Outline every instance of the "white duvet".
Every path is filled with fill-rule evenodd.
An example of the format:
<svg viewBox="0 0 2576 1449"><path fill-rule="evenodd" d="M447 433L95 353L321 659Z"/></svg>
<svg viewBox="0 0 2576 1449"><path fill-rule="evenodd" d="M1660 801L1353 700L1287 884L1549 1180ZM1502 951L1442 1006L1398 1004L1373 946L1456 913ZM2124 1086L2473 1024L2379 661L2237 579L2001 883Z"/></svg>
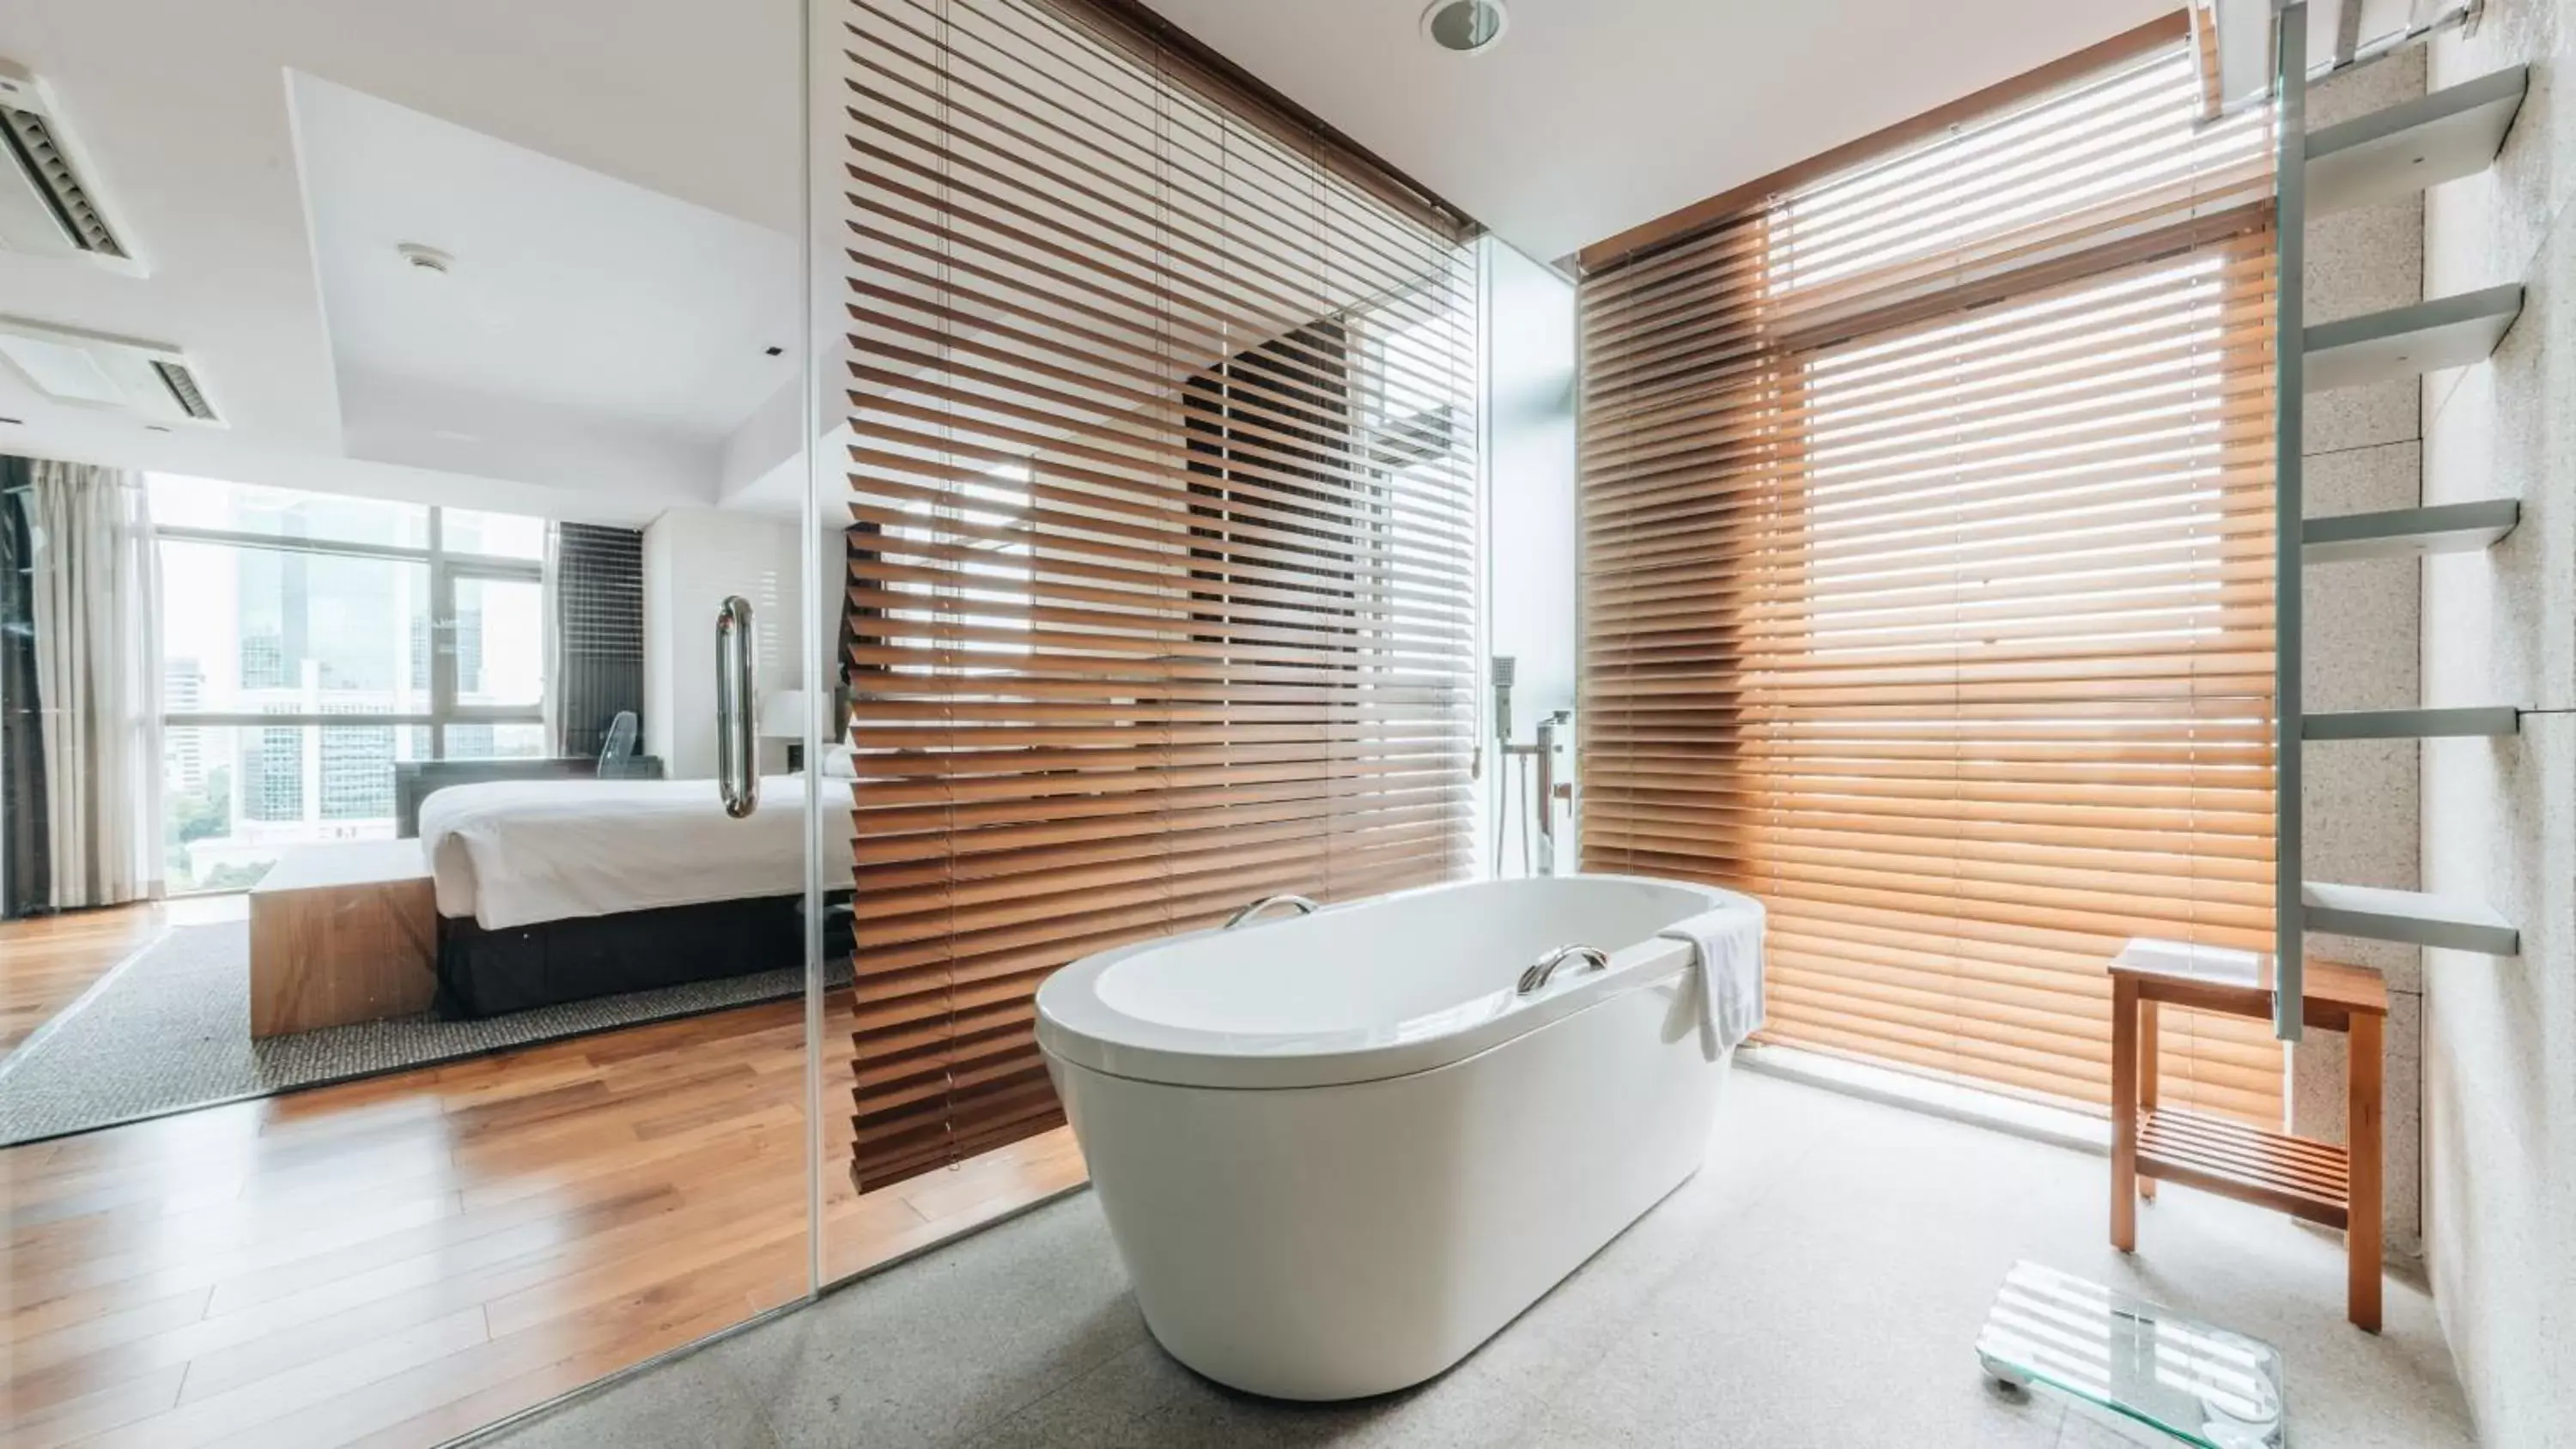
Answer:
<svg viewBox="0 0 2576 1449"><path fill-rule="evenodd" d="M543 780L488 782L448 787L430 794L420 808L420 835L433 872L437 908L443 917L470 917L487 929L736 899L800 894L804 886L804 779L771 776L761 781L759 809L745 820L727 817L714 780ZM825 888L848 884L850 831L845 827L825 831ZM826 812L847 786L825 781Z"/></svg>

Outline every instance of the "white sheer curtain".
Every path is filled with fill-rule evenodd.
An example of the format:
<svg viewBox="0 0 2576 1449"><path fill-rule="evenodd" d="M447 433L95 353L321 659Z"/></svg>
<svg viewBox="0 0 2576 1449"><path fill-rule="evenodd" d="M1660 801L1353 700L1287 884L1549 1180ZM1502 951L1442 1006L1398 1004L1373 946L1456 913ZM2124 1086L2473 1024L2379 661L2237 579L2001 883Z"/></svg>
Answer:
<svg viewBox="0 0 2576 1449"><path fill-rule="evenodd" d="M36 460L26 504L30 534L36 669L47 787L53 905L59 908L107 905L159 895L163 876L160 831L162 760L159 569L142 476L86 465Z"/></svg>

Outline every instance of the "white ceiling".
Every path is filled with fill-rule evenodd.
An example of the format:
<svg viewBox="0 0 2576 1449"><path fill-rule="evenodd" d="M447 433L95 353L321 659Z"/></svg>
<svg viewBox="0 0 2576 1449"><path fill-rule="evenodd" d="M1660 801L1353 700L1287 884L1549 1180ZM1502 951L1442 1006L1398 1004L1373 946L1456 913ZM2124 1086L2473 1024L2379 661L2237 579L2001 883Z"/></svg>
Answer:
<svg viewBox="0 0 2576 1449"><path fill-rule="evenodd" d="M2033 68L2179 8L2181 0L1507 0L1510 26L1498 46L1474 57L1443 52L1419 34L1422 0L1153 0L1160 13L1537 258L1547 261Z"/></svg>
<svg viewBox="0 0 2576 1449"><path fill-rule="evenodd" d="M796 359L784 349L798 342L799 253L793 237L306 75L290 78L311 231L350 456L442 468L475 458L506 474L543 474L546 462L594 452L604 473L664 472L711 486L724 442L766 398L795 382ZM405 242L432 246L454 259L445 274L414 267L397 250Z"/></svg>
<svg viewBox="0 0 2576 1449"><path fill-rule="evenodd" d="M793 274L758 279L803 224L802 95L798 0L256 0L8 0L0 6L0 53L46 78L120 226L148 266L140 279L67 260L0 253L0 312L182 345L231 427L147 433L136 420L46 404L0 368L0 448L217 477L625 522L722 497L718 465L740 449L709 428L720 413L750 414L788 370L752 349L748 372L722 365L778 323L751 317L796 292ZM462 300L450 309L364 285L385 229L414 226L450 235L407 237L458 252ZM637 338L655 330L720 353L688 389L691 364ZM561 415L621 389L650 389L658 400L571 421ZM670 297L667 280L697 257L707 263L685 302ZM582 214L531 207L529 192L551 190ZM668 407L667 428L638 425L636 408ZM624 250L605 242L602 223L631 232ZM310 221L302 182L309 169L318 183Z"/></svg>
<svg viewBox="0 0 2576 1449"><path fill-rule="evenodd" d="M45 76L146 276L0 251L0 313L182 345L231 427L147 432L138 420L48 404L0 367L0 449L169 471L611 522L640 522L675 504L796 507L801 406L792 377L793 238L805 212L798 0L0 0L0 54ZM1512 32L1491 55L1451 57L1419 38L1417 0L1155 0L1162 12L1542 259L1566 252L2151 19L2175 0L1512 0ZM458 258L443 287L394 266L396 240L438 245ZM834 152L812 156L818 186L840 183ZM828 42L838 14L817 0L817 36ZM820 94L815 118L830 127L838 98Z"/></svg>

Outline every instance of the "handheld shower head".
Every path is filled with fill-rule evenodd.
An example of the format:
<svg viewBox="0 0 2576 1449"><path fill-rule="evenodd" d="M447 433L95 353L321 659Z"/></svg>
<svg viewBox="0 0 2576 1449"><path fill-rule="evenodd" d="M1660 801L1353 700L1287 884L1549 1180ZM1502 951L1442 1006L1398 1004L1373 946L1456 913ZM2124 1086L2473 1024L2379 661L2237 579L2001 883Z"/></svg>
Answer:
<svg viewBox="0 0 2576 1449"><path fill-rule="evenodd" d="M1495 738L1506 746L1512 738L1513 724L1511 697L1516 673L1516 660L1514 656L1496 655L1490 660L1495 714Z"/></svg>

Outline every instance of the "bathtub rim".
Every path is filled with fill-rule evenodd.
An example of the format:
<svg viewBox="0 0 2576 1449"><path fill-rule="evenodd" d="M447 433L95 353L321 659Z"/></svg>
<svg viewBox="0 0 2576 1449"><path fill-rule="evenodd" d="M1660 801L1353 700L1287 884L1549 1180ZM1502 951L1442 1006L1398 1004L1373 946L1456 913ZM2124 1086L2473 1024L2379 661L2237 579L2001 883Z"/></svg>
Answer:
<svg viewBox="0 0 2576 1449"><path fill-rule="evenodd" d="M1035 1000L1036 1037L1043 1053L1088 1070L1143 1083L1226 1089L1288 1089L1342 1085L1409 1076L1472 1058L1618 994L1657 986L1691 968L1691 949L1685 942L1653 935L1612 949L1607 970L1564 974L1535 997L1517 998L1510 976L1518 966L1498 963L1496 992L1460 1004L1489 1000L1495 1009L1486 1016L1417 1035L1389 1037L1374 1028L1253 1035L1179 1026L1132 1016L1104 1002L1095 986L1101 975L1131 957L1220 933L1202 929L1092 953L1062 968L1043 982ZM1738 892L1694 882L1628 874L1586 873L1547 879L1604 881L1682 890L1703 897L1705 909L1738 908L1766 915L1760 902ZM1491 881L1444 882L1322 908L1330 912L1362 910L1409 898L1497 883Z"/></svg>

